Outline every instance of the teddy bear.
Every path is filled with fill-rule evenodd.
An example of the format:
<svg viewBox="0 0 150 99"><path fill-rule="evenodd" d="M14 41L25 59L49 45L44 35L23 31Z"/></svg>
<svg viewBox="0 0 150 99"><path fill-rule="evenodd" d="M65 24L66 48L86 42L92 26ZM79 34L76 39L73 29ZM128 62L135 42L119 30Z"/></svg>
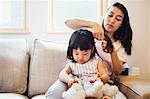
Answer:
<svg viewBox="0 0 150 99"><path fill-rule="evenodd" d="M82 81L83 82L78 81L78 83L74 83L68 90L63 93L63 98L66 99L85 99L85 97L89 97L102 98L103 96L107 96L111 98L118 92L118 87L114 85L110 85L106 83L107 84L103 84L103 82L99 80L98 80L93 83L85 81L84 82Z"/></svg>
<svg viewBox="0 0 150 99"><path fill-rule="evenodd" d="M104 83L100 80L97 80L93 83L88 82L90 81L86 82L88 81L80 83L82 84L84 91L85 89L86 97L90 97L101 98L104 96L107 96L111 98L116 95L118 91L118 87L115 85L109 85L108 83L102 84Z"/></svg>
<svg viewBox="0 0 150 99"><path fill-rule="evenodd" d="M101 89L102 92L104 96L107 96L112 97L116 95L119 89L118 88L116 85L110 85L107 83L103 85Z"/></svg>
<svg viewBox="0 0 150 99"><path fill-rule="evenodd" d="M63 97L65 99L85 99L86 95L84 90L82 86L78 83L74 83L67 91L63 92L62 98Z"/></svg>
<svg viewBox="0 0 150 99"><path fill-rule="evenodd" d="M95 81L94 83L86 82L82 82L78 81L78 83L74 83L67 91L63 92L63 96L61 96L65 99L85 99L85 97L94 97L101 98L103 95L101 89L103 85L104 84L100 81Z"/></svg>
<svg viewBox="0 0 150 99"><path fill-rule="evenodd" d="M104 95L103 94L101 89L103 85L103 82L99 80L95 81L94 83L88 82L82 82L82 85L84 90L86 94L86 97L91 97L100 98Z"/></svg>

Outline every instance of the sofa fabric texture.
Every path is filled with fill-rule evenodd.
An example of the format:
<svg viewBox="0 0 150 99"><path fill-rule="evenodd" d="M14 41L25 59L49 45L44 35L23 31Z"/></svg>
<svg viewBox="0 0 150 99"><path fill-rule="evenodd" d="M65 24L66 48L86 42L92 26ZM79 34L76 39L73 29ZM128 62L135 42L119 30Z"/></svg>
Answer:
<svg viewBox="0 0 150 99"><path fill-rule="evenodd" d="M0 92L13 92L21 94L25 92L27 87L28 66L29 56L28 50L29 52L27 45L26 40L19 39L15 39L14 38L13 43L11 39L6 40L2 40L1 38L0 43Z"/></svg>
<svg viewBox="0 0 150 99"><path fill-rule="evenodd" d="M59 71L63 69L66 63L66 51L67 45L62 43L56 43L44 40L40 40L36 39L34 42L34 46L33 53L31 55L31 59L29 75L29 87L28 92L29 96L32 96L40 93L40 94L44 93L43 94L47 91L48 87L58 79Z"/></svg>
<svg viewBox="0 0 150 99"><path fill-rule="evenodd" d="M58 78L59 73L64 67L67 61L66 56L67 44L65 43L58 43L47 40L36 39L34 40L32 48L34 50L29 50L27 40L25 39L0 39L0 99L46 99L44 95L48 89ZM150 87L150 83L147 81L140 82L140 80L131 78L126 79L126 77L121 77L116 81L118 81L118 85L120 89L123 93L119 93L120 95L114 99L123 99L124 93L127 97L127 98L131 99L130 97L134 97L133 99L149 99L150 90L149 85ZM144 89L147 88L149 89Z"/></svg>

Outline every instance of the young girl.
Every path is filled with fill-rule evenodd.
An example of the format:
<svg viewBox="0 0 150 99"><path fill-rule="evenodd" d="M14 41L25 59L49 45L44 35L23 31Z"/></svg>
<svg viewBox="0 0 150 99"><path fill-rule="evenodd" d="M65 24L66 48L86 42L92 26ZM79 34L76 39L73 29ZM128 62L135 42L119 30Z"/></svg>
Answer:
<svg viewBox="0 0 150 99"><path fill-rule="evenodd" d="M67 58L69 59L68 63L64 69L60 72L59 79L65 83L67 83L68 87L70 87L74 84L72 83L79 83L80 80L82 87L85 89L87 86L84 84L90 84L91 87L94 86L94 83L99 83L99 87L95 88L92 92L96 92L92 94L87 91L89 90L85 90L86 96L89 97L97 97L96 94L98 94L99 90L101 90L104 95L107 95L111 97L115 95L117 93L118 89L116 86L112 86L108 88L108 85L106 84L109 80L109 75L107 69L103 67L103 62L96 53L97 53L95 46L95 43L94 38L91 31L81 29L76 31L72 34L72 35L70 39L68 48L67 53ZM105 84L102 88L100 87L101 83L101 81ZM100 94L98 98L101 98ZM72 76L69 75L71 74ZM109 91L112 90L111 92ZM106 87L107 85L107 89Z"/></svg>

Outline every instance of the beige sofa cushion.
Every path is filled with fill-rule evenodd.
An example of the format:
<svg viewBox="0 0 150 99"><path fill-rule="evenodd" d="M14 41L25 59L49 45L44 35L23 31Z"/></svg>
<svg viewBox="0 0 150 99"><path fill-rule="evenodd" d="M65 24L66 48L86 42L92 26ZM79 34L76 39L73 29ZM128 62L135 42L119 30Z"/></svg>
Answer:
<svg viewBox="0 0 150 99"><path fill-rule="evenodd" d="M14 93L0 93L0 99L30 99L26 96Z"/></svg>
<svg viewBox="0 0 150 99"><path fill-rule="evenodd" d="M25 39L0 39L0 92L9 92L24 93L26 90L27 86L27 82L28 66L28 60L29 60L27 44Z"/></svg>
<svg viewBox="0 0 150 99"><path fill-rule="evenodd" d="M34 48L31 57L30 69L29 74L29 84L28 95L31 96L39 94L45 93L50 85L55 81L58 79L59 72L60 72L65 65L66 63L66 56L67 44L62 44L51 42L52 41L40 40L36 39L34 42Z"/></svg>
<svg viewBox="0 0 150 99"><path fill-rule="evenodd" d="M31 99L46 99L45 95L43 94L41 95L37 95L32 97Z"/></svg>

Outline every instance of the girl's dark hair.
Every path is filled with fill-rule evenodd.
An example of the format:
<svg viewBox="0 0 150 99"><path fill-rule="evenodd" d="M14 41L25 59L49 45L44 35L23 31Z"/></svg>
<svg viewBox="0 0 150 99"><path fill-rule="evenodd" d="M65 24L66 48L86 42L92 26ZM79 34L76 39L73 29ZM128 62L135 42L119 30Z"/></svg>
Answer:
<svg viewBox="0 0 150 99"><path fill-rule="evenodd" d="M107 40L107 44L105 48L104 50L103 48L104 51L108 53L112 53L113 49L113 46L111 41L108 35L105 33L104 35L105 37L106 42Z"/></svg>
<svg viewBox="0 0 150 99"><path fill-rule="evenodd" d="M93 53L92 53L90 58L94 58L92 57L96 55L95 54L99 55L97 52L95 45L94 38L92 32L89 31L84 29L79 29L81 30L76 30L71 36L70 40L69 41L69 45L67 51L67 58L73 61L74 62L76 62L73 57L73 49L81 48L79 49L82 50L88 50L94 48L94 49ZM113 49L113 46L110 39L107 35L106 33L105 35L105 39L107 42L106 48L103 50L107 50L107 52L111 53Z"/></svg>
<svg viewBox="0 0 150 99"><path fill-rule="evenodd" d="M67 51L67 58L73 61L74 62L76 62L73 57L73 49L81 48L79 49L81 50L88 50L94 48L94 50L92 54L91 55L91 59L94 55L95 57L96 49L93 35L91 34L93 33L87 30L79 29L81 30L76 30L71 36L70 40L69 41L69 45Z"/></svg>
<svg viewBox="0 0 150 99"><path fill-rule="evenodd" d="M113 38L116 40L114 41L119 40L125 49L125 52L129 55L131 55L132 41L132 30L130 24L128 13L128 12L124 5L120 3L116 2L110 7L116 7L120 9L124 14L124 16L122 24L118 29L113 35ZM105 31L106 31L104 27L104 19L102 25Z"/></svg>

